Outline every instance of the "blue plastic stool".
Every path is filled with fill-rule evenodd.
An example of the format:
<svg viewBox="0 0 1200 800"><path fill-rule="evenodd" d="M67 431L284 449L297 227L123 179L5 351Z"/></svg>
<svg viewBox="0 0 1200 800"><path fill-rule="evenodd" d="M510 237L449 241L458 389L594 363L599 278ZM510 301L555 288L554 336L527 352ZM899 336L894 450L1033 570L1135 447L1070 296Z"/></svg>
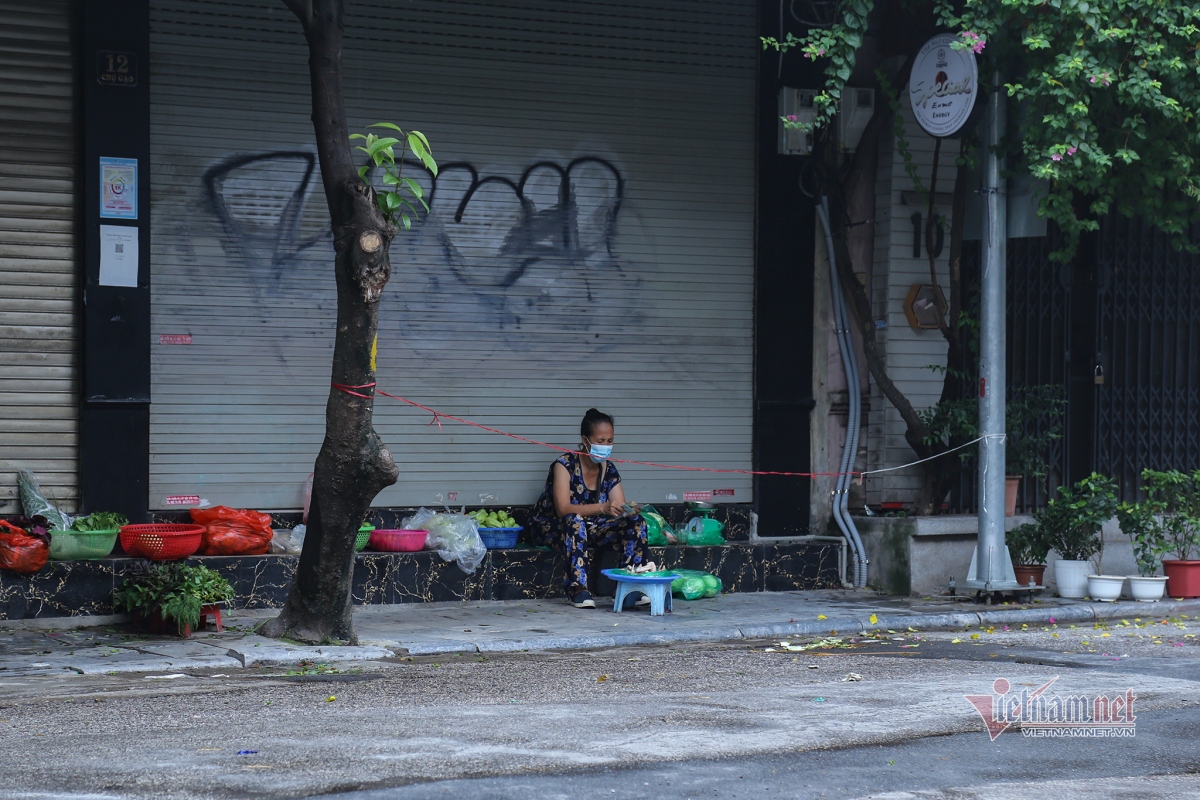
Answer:
<svg viewBox="0 0 1200 800"><path fill-rule="evenodd" d="M625 597L631 593L643 593L651 600L651 616L663 616L666 611L672 610L671 583L679 577L673 574L661 575L633 575L623 574L615 570L606 569L601 572L617 583L613 611L621 613Z"/></svg>

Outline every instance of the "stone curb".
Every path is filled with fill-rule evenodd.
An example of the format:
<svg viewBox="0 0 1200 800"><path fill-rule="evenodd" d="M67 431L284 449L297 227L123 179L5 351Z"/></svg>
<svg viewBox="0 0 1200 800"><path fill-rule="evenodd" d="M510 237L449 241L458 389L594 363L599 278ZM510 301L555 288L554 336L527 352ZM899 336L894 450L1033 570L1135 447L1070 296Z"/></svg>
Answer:
<svg viewBox="0 0 1200 800"><path fill-rule="evenodd" d="M841 618L810 622L689 630L661 633L566 636L546 636L478 642L460 641L396 642L377 643L411 655L429 655L452 652L508 652L550 650L575 650L655 644L681 644L771 638L786 636L816 636L842 634L859 634L875 631L916 629L922 631L942 631L1001 624L1045 624L1052 618L1057 622L1092 622L1121 617L1151 616L1188 612L1200 612L1200 599L1149 603L1130 602L1108 603L1085 603L1037 608L940 614L877 616L874 623L862 618Z"/></svg>
<svg viewBox="0 0 1200 800"><path fill-rule="evenodd" d="M428 640L420 641L376 640L358 647L307 647L262 640L257 648L252 640L239 642L231 649L226 643L195 642L214 653L197 658L191 654L157 658L150 647L138 653L145 657L83 664L82 659L46 658L49 670L64 669L91 675L109 672L138 672L223 667L286 666L305 659L335 662L388 659L395 654L430 655L457 652L497 653L526 651L602 649L616 647L705 643L798 636L856 635L873 631L914 629L922 631L955 630L1001 624L1047 624L1051 618L1058 622L1094 622L1112 619L1200 612L1200 598L1152 603L1125 602L1111 603L1081 603L1006 610L997 609L939 614L916 614L877 616L875 622L856 616L803 622L673 630L663 632L568 635L547 635L524 638L485 640Z"/></svg>

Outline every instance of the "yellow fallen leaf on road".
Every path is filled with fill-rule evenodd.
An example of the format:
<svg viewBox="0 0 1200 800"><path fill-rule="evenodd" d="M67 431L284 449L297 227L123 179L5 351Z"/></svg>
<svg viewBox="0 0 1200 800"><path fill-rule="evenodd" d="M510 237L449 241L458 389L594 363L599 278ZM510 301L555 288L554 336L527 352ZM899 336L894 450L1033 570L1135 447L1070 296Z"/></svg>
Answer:
<svg viewBox="0 0 1200 800"><path fill-rule="evenodd" d="M955 644L962 643L962 641L959 637L954 639L953 638L951 643Z"/></svg>
<svg viewBox="0 0 1200 800"><path fill-rule="evenodd" d="M1111 634L1107 633L1103 633L1102 635L1101 633L1101 638L1110 637Z"/></svg>
<svg viewBox="0 0 1200 800"><path fill-rule="evenodd" d="M336 701L336 696L331 695L327 697L326 702L332 702Z"/></svg>
<svg viewBox="0 0 1200 800"><path fill-rule="evenodd" d="M873 614L869 616L869 622L872 624L876 624L878 620L877 615Z"/></svg>
<svg viewBox="0 0 1200 800"><path fill-rule="evenodd" d="M976 633L975 634L971 634L970 638L974 640L980 638L980 634Z"/></svg>
<svg viewBox="0 0 1200 800"><path fill-rule="evenodd" d="M826 620L828 616L821 614L816 618L819 620Z"/></svg>

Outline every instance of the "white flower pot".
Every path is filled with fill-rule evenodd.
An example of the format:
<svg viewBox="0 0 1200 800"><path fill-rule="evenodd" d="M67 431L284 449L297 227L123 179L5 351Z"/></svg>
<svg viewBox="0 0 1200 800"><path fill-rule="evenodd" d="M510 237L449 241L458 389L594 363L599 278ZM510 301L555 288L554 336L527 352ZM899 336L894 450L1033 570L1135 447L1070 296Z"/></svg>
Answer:
<svg viewBox="0 0 1200 800"><path fill-rule="evenodd" d="M1131 592L1134 599L1140 602L1155 602L1161 599L1164 595L1167 578L1163 576L1144 577L1140 576L1129 576Z"/></svg>
<svg viewBox="0 0 1200 800"><path fill-rule="evenodd" d="M1081 599L1087 595L1087 577L1092 568L1088 561L1060 560L1054 563L1055 571L1055 577L1059 596L1064 598Z"/></svg>
<svg viewBox="0 0 1200 800"><path fill-rule="evenodd" d="M1088 596L1097 601L1104 602L1112 602L1119 598L1125 581L1125 576L1110 576L1093 574L1086 577Z"/></svg>

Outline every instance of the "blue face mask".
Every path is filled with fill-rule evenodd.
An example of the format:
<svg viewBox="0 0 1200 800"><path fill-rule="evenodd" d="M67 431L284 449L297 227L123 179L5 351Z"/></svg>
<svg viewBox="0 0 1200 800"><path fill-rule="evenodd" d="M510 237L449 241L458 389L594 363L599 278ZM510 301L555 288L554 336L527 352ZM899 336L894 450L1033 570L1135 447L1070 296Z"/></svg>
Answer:
<svg viewBox="0 0 1200 800"><path fill-rule="evenodd" d="M592 460L598 464L603 462L611 456L613 448L612 445L595 444L588 441L588 453Z"/></svg>

